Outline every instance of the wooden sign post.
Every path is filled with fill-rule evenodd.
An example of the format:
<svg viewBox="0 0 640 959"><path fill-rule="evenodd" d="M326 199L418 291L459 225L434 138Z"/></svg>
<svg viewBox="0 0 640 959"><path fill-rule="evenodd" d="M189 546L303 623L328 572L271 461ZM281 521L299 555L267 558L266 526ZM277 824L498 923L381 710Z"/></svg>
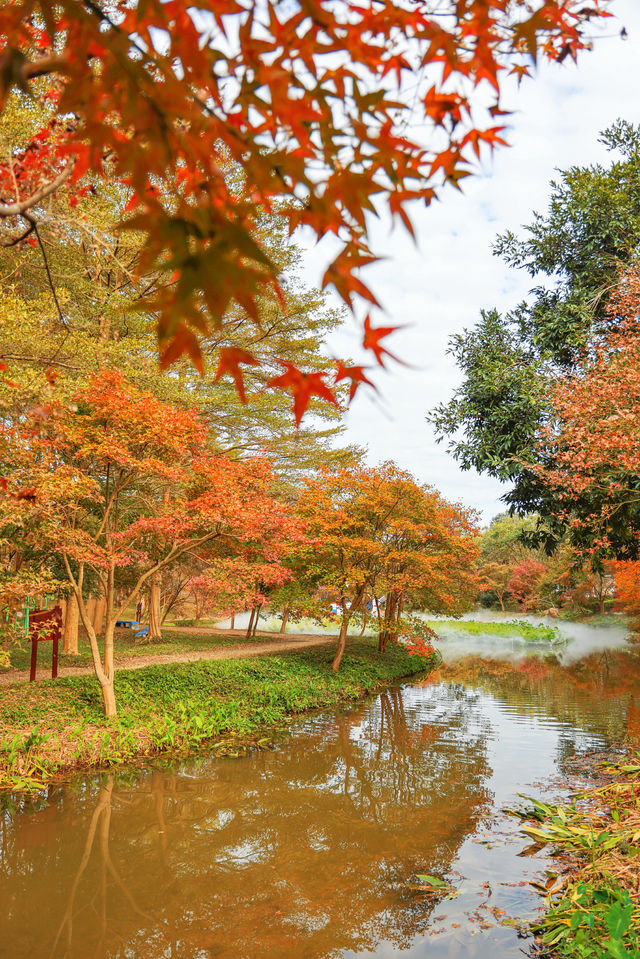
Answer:
<svg viewBox="0 0 640 959"><path fill-rule="evenodd" d="M38 642L53 641L52 664L52 678L57 678L58 668L58 649L62 631L62 609L58 606L49 610L35 610L30 613L29 622L29 637L32 644L30 672L30 683L36 679L37 656Z"/></svg>

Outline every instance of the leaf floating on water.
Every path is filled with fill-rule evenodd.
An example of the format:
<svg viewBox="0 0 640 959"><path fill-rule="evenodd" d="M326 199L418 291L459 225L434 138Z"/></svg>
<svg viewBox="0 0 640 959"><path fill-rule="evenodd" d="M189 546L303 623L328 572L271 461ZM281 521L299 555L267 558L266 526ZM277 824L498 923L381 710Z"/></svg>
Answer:
<svg viewBox="0 0 640 959"><path fill-rule="evenodd" d="M544 848L548 844L536 842L529 845L516 855L520 857L526 857L534 855Z"/></svg>
<svg viewBox="0 0 640 959"><path fill-rule="evenodd" d="M421 874L417 874L417 877L421 882L426 883L433 887L447 887L449 884L441 879L433 876Z"/></svg>

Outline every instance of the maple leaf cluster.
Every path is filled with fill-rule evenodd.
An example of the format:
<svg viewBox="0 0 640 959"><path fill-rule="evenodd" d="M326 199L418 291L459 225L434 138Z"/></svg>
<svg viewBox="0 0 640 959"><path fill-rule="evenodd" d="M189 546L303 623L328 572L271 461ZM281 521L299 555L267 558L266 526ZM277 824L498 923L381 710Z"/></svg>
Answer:
<svg viewBox="0 0 640 959"><path fill-rule="evenodd" d="M157 269L163 278L147 291L142 306L157 317L161 362L166 366L185 354L202 370L200 339L221 326L234 303L258 324L260 296L279 294L278 271L260 242L257 222L263 213L285 219L290 232L302 226L319 238L332 233L340 247L322 278L352 309L359 303L380 306L360 271L375 259L368 240L368 216L385 206L412 231L408 208L413 201L429 204L447 183L458 187L482 151L504 144L499 93L508 73L523 77L536 56L558 61L575 57L589 43L588 26L608 15L606 0L525 0L419 0L411 4L365 0L308 0L302 6L266 0L204 0L195 7L187 0L97 3L89 0L17 0L0 8L0 108L12 90L35 90L48 107L52 120L15 161L0 167L0 217L28 223L15 239L27 239L40 203L65 182L76 191L92 188L91 175L114 178L130 192L123 210L124 228L138 232L144 240L139 270ZM321 371L304 372L288 366L269 386L291 389L298 421L313 395L335 403L333 388ZM244 400L241 364L254 363L252 355L231 350L221 355L218 375L230 374ZM380 363L391 354L380 342L393 328L373 326L366 320L362 345ZM339 367L335 382L349 378L351 395L369 379L362 366ZM486 113L484 88L492 92L493 103ZM228 176L230 168L241 171L240 179ZM425 124L432 137L417 133Z"/></svg>

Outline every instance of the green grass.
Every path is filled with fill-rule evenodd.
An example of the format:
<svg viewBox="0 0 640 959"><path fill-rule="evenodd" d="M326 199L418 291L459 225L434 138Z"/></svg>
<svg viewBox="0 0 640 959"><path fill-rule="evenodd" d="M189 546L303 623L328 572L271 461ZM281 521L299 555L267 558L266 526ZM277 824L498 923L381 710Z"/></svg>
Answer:
<svg viewBox="0 0 640 959"><path fill-rule="evenodd" d="M115 653L116 665L125 664L128 659L139 656L156 656L187 652L234 645L246 641L243 637L208 634L194 634L173 630L165 630L162 641L146 642L142 640L133 640L132 631L118 631L115 640ZM31 644L25 640L9 648L10 665L4 669L0 668L0 673L13 669L26 670L30 668ZM92 660L88 638L83 633L79 639L79 655L60 655L58 664L62 667L76 667L91 666ZM38 675L46 674L51 669L52 643L46 642L38 645Z"/></svg>
<svg viewBox="0 0 640 959"><path fill-rule="evenodd" d="M331 672L332 648L322 647L273 656L152 666L133 671L122 670L116 674L116 693L120 715L114 721L103 718L98 684L90 675L34 684L16 684L0 690L0 788L38 788L59 774L74 768L117 763L171 749L194 749L201 744L233 754L246 747L240 741L283 721L289 714L355 700L389 682L431 668L437 660L437 653L430 664L411 656L397 646L380 656L373 641L351 641L338 675Z"/></svg>
<svg viewBox="0 0 640 959"><path fill-rule="evenodd" d="M504 622L489 622L461 620L453 620L437 621L433 620L427 623L439 636L442 632L444 639L448 632L463 633L470 636L492 636L508 638L518 638L531 643L545 642L555 645L568 641L561 634L558 628L542 624L535 626L523 620L515 620Z"/></svg>

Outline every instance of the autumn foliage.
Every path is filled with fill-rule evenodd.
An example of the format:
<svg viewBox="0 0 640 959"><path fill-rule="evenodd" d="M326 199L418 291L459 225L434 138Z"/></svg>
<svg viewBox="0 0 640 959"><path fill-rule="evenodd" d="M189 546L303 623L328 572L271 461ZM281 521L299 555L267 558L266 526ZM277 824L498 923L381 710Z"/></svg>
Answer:
<svg viewBox="0 0 640 959"><path fill-rule="evenodd" d="M60 588L73 592L89 639L107 714L115 713L113 642L115 625L151 578L188 557L209 570L219 557L218 580L235 577L242 570L245 593L270 576L279 581L287 575L278 565L300 538L300 525L287 504L273 496L274 481L269 464L261 460L235 460L209 452L206 428L194 414L169 405L124 380L118 373L102 371L75 394L73 405L55 398L7 431L5 456L10 464L0 505L1 533L11 532L15 540L47 569L57 564ZM86 581L89 577L106 598L106 623L103 652L87 609ZM227 592L241 594L232 581L226 584Z"/></svg>
<svg viewBox="0 0 640 959"><path fill-rule="evenodd" d="M334 669L338 668L344 651L349 623L356 613L364 615L368 604L376 604L380 649L398 638L402 613L412 605L438 612L457 612L463 610L477 591L478 581L474 567L477 551L475 518L473 513L456 504L449 503L433 488L417 483L412 476L391 462L380 466L327 472L314 479L309 479L300 497L299 512L304 521L309 542L305 555L305 574L315 585L335 594L340 606L341 627Z"/></svg>
<svg viewBox="0 0 640 959"><path fill-rule="evenodd" d="M64 183L75 197L95 191L105 177L122 185L122 225L144 237L139 271L157 270L158 278L145 293L141 307L156 317L163 366L186 354L202 369L201 340L225 326L229 309L236 303L257 324L259 297L281 295L277 268L260 240L260 220L265 214L285 221L289 231L303 227L318 239L332 234L338 247L322 279L351 307L380 305L360 271L376 258L368 242L368 217L384 208L411 230L409 207L414 200L429 205L447 183L458 188L482 152L505 143L500 91L506 76L526 77L537 56L556 61L575 58L588 43L589 24L607 16L604 0L522 0L458 0L380 3L310 0L302 5L250 0L206 0L195 7L186 0L149 0L143 3L18 0L0 9L0 106L14 90L34 92L50 117L21 153L0 164L0 216L15 224L14 242L34 242L40 204ZM287 366L269 385L291 390L298 420L313 394L334 402L334 382L349 378L352 392L369 378L361 366L305 371ZM393 329L366 318L362 345L380 365L391 355L383 341ZM255 360L231 346L219 356L218 376L230 375L243 398L242 366Z"/></svg>
<svg viewBox="0 0 640 959"><path fill-rule="evenodd" d="M612 554L621 559L632 557L638 552L640 529L637 509L640 504L636 480L640 469L640 327L637 322L640 311L640 273L636 267L621 276L607 306L609 330L593 347L575 372L558 383L553 396L554 423L544 431L541 446L543 464L536 468L537 475L558 492L562 518L574 532L576 539L584 543L583 552L603 558Z"/></svg>

